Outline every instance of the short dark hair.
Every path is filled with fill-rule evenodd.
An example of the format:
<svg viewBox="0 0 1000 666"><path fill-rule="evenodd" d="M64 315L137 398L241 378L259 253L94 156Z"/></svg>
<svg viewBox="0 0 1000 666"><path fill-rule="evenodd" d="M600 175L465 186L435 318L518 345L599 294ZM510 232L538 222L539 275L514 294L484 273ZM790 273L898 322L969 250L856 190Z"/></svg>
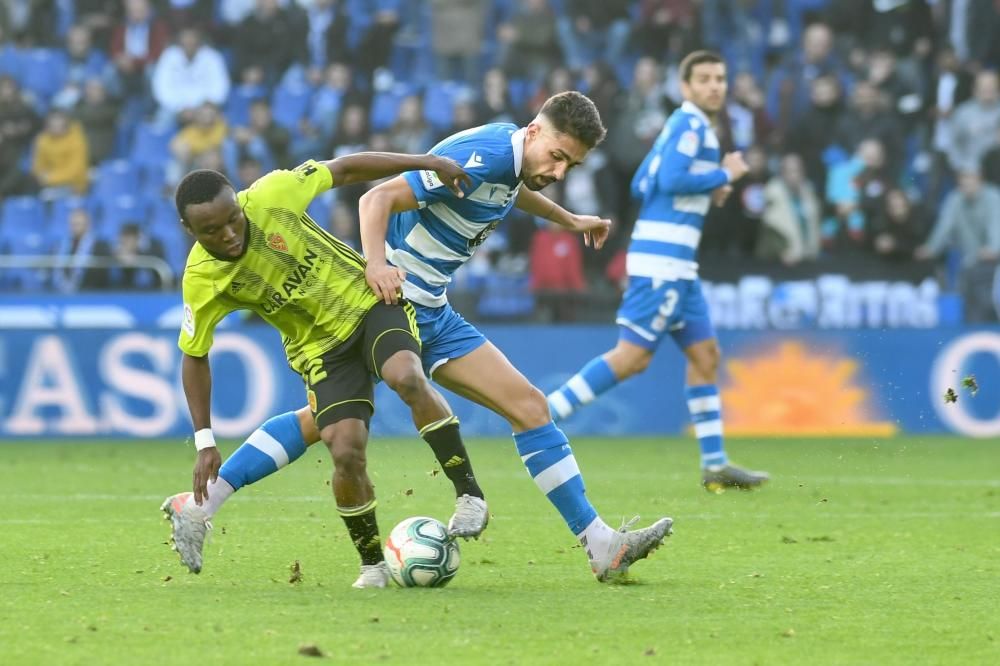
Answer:
<svg viewBox="0 0 1000 666"><path fill-rule="evenodd" d="M595 104L585 95L576 91L566 91L552 96L546 100L539 113L551 121L556 130L570 135L582 142L590 148L594 148L605 138L606 131Z"/></svg>
<svg viewBox="0 0 1000 666"><path fill-rule="evenodd" d="M200 169L189 172L180 182L175 193L175 205L182 220L186 225L187 221L185 214L187 205L193 205L212 201L225 187L236 190L225 175L217 171L209 169Z"/></svg>
<svg viewBox="0 0 1000 666"><path fill-rule="evenodd" d="M679 71L682 81L689 82L693 73L694 67L701 64L721 64L725 65L725 61L721 55L716 52L708 50L698 50L688 54L682 60L679 66Z"/></svg>

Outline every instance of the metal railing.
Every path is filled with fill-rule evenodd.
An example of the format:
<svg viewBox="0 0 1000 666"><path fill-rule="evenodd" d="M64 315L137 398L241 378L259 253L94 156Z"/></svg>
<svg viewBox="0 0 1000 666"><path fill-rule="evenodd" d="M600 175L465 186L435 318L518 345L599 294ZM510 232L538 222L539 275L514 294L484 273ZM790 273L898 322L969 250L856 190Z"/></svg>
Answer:
<svg viewBox="0 0 1000 666"><path fill-rule="evenodd" d="M160 277L160 289L164 291L174 290L175 272L163 258L147 255L138 255L132 263L125 264L113 257L89 257L83 258L46 255L0 255L0 270L18 268L45 269L75 268L80 267L102 269L127 268L148 269L153 271Z"/></svg>

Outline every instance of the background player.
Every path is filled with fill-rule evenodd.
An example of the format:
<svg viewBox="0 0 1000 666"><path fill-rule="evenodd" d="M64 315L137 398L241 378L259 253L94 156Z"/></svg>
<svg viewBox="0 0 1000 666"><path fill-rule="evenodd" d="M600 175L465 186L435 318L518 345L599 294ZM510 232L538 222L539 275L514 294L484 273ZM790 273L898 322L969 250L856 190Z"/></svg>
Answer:
<svg viewBox="0 0 1000 666"><path fill-rule="evenodd" d="M605 130L595 105L579 92L563 92L548 99L535 119L523 129L509 123L495 123L457 133L435 146L431 152L463 164L472 184L463 186L464 194L455 194L431 170L413 171L379 185L361 197L362 242L368 259L367 282L386 303L396 303L399 293L414 304L422 342L422 359L425 371L438 383L498 414L511 424L518 452L539 489L548 497L585 549L597 580L605 581L627 571L630 564L649 555L671 531L672 519L663 518L645 529L626 531L633 521L616 531L604 522L587 499L582 477L565 434L552 421L544 394L532 385L495 346L450 306L445 291L453 273L467 261L513 206L585 235L585 240L599 249L607 238L610 222L597 217L572 214L537 191L563 178L604 138ZM303 432L307 442L315 433Z"/></svg>
<svg viewBox="0 0 1000 666"><path fill-rule="evenodd" d="M173 520L175 541L186 565L198 572L207 517L200 506L212 481L214 491L227 482L232 489L251 480L255 468L271 469L304 453L300 419L291 414L273 419L244 446L242 464L220 483L217 452L210 424L211 373L207 355L212 345L214 328L227 314L238 309L252 310L281 332L289 365L305 379L312 418L334 461L333 489L338 509L362 558L362 572L354 587L384 587L389 578L381 553L372 485L367 475L365 452L369 421L373 411L373 375L382 378L408 405L421 434L453 425L454 419L446 402L424 377L419 360L420 344L412 305L384 305L366 285L362 257L316 225L304 212L315 195L335 185L379 178L422 166L437 169L449 184L464 177L457 164L437 157L362 153L321 164L310 160L293 171L273 171L238 195L223 174L208 169L189 173L177 187L176 204L184 227L196 240L183 275L184 319L178 344L183 352L182 379L196 433L195 440L199 453L194 472L194 492L168 498L163 508ZM486 526L486 508L455 425L447 442L429 440L443 466L460 461L465 472L464 489L476 497L480 520L472 529L477 534Z"/></svg>
<svg viewBox="0 0 1000 666"><path fill-rule="evenodd" d="M701 450L702 477L705 487L716 492L726 487L753 488L768 480L767 473L748 471L729 463L723 446L721 408L717 384L720 352L698 277L696 257L705 215L713 201L720 206L731 191L731 185L748 171L741 153L727 153L719 163L719 142L712 127L718 113L724 108L727 85L725 63L718 54L698 50L685 57L680 66L684 104L672 114L632 180L633 195L643 200L627 254L628 287L617 315L619 338L615 348L592 360L547 399L555 419L563 419L625 379L646 370L663 337L668 333L688 359L685 394Z"/></svg>

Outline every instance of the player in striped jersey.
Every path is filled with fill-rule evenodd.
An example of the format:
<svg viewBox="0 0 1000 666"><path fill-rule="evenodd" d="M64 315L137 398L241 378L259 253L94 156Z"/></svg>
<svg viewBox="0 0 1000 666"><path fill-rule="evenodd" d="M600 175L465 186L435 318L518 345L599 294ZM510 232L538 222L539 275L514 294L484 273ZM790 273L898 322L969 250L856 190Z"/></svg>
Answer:
<svg viewBox="0 0 1000 666"><path fill-rule="evenodd" d="M465 263L514 206L583 234L586 242L600 249L607 237L611 221L569 213L537 191L565 177L603 138L606 132L593 102L578 92L563 92L548 99L534 121L522 128L506 123L489 124L455 134L435 146L431 152L462 164L472 183L456 194L431 170L412 171L377 186L363 196L360 205L363 247L367 258L366 279L377 295L387 303L395 303L401 295L414 304L421 337L423 369L439 384L497 413L511 424L518 453L539 489L546 495L587 552L594 575L603 582L626 573L633 562L645 558L671 533L672 519L663 517L647 528L628 531L634 520L617 530L604 523L586 497L582 477L565 434L553 423L544 394L532 385L504 355L448 304L446 289L453 273ZM307 442L314 433L302 432Z"/></svg>
<svg viewBox="0 0 1000 666"><path fill-rule="evenodd" d="M766 473L746 470L729 463L723 446L721 411L717 375L720 352L697 274L697 254L704 218L711 204L722 205L731 191L731 184L746 174L747 167L740 153L727 153L720 162L720 144L711 124L725 107L726 69L721 56L705 50L689 54L680 65L684 103L672 114L632 180L632 193L643 201L627 254L628 287L618 312L619 338L616 347L591 361L547 399L555 419L564 419L625 379L645 370L664 336L669 334L687 358L686 397L701 450L703 486L716 492L728 487L753 488L769 479Z"/></svg>
<svg viewBox="0 0 1000 666"><path fill-rule="evenodd" d="M410 408L415 424L456 486L459 509L471 497L482 510L471 534L478 534L485 526L488 514L449 406L425 378L421 368L419 334L412 305L383 304L366 283L364 258L321 228L306 213L307 206L318 193L338 185L387 177L414 168L430 168L451 187L467 177L457 163L440 157L363 153L321 163L309 161L291 171L272 171L238 194L221 173L204 169L187 174L177 188L176 203L183 226L195 239L183 276L184 318L178 344L182 351L182 380L193 422L198 458L194 468L193 491L168 498L162 507L173 523L175 543L184 563L196 573L200 570L202 544L210 515L202 505L254 481L301 456L305 452L304 428L326 443L334 462L333 489L337 508L363 561L356 587L385 587L389 577L383 558L375 515L375 494L366 471L365 453L369 421L373 411L373 376L384 380ZM229 312L250 309L280 331L289 365L307 385L308 412L275 417L260 429L222 466L211 431L210 406L212 380L208 358L215 327Z"/></svg>

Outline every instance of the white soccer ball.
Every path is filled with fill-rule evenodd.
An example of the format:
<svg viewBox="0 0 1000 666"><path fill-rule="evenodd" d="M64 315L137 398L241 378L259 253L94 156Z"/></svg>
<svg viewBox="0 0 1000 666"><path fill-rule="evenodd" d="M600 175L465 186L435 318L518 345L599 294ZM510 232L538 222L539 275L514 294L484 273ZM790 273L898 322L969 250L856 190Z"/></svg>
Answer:
<svg viewBox="0 0 1000 666"><path fill-rule="evenodd" d="M412 517L404 520L394 527L384 545L384 556L393 579L402 587L443 587L456 575L460 562L459 546L454 539L448 535L445 525L435 519L427 517Z"/></svg>

